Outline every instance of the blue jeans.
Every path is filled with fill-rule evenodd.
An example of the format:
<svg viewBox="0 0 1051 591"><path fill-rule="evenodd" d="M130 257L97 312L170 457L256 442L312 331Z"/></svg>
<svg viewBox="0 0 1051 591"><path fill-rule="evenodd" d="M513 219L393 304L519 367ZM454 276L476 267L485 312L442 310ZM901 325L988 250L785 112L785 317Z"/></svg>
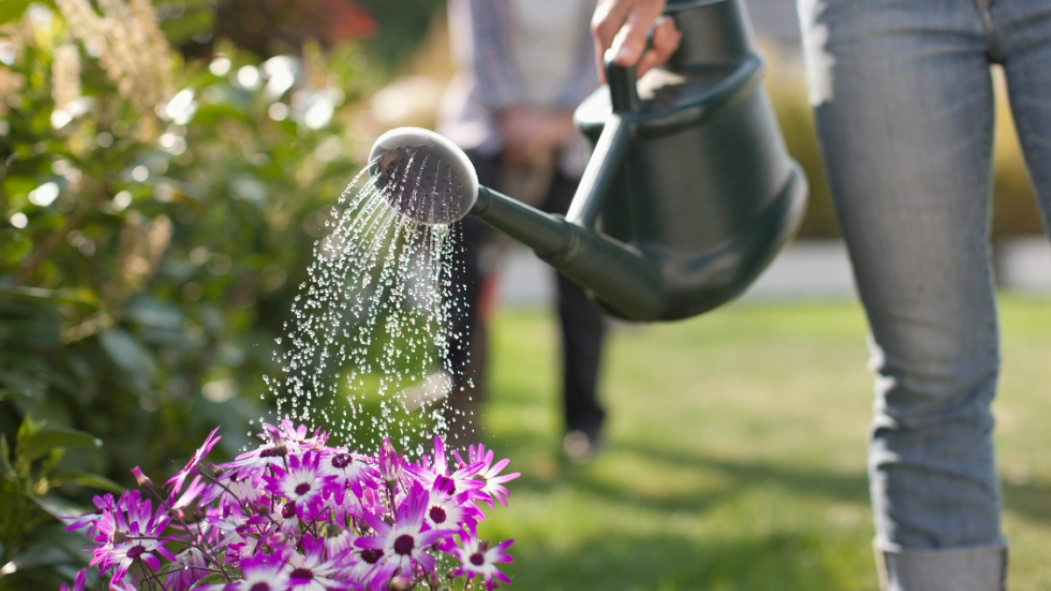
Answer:
<svg viewBox="0 0 1051 591"><path fill-rule="evenodd" d="M869 468L877 535L875 543L888 589L979 590L1003 589L1006 541L1000 529L1001 497L992 439L994 420L990 410L999 371L998 332L989 240L994 101L990 65L1002 63L1018 132L1047 227L1051 212L1051 2L1044 0L799 0L810 92L830 186L871 330L871 368L877 373Z"/></svg>

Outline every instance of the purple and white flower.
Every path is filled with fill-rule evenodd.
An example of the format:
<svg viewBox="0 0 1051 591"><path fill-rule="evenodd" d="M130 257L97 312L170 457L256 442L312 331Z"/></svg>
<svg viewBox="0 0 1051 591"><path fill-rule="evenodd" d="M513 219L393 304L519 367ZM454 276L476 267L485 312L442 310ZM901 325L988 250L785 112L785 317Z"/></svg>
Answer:
<svg viewBox="0 0 1051 591"><path fill-rule="evenodd" d="M436 565L434 556L425 551L441 539L457 532L446 529L425 529L424 517L429 496L419 483L414 483L412 488L399 506L393 525L375 516L367 515L362 519L377 535L362 537L355 541L355 546L365 550L380 550L384 553L376 564L372 577L385 581L399 573L413 575L415 565L419 565L426 571L433 571Z"/></svg>
<svg viewBox="0 0 1051 591"><path fill-rule="evenodd" d="M460 532L461 546L450 544L442 549L453 554L459 561L460 565L452 572L452 576L460 576L465 574L469 580L479 576L485 583L488 591L492 591L494 579L510 585L511 581L496 565L502 563L509 563L513 561L512 557L506 553L507 548L513 544L513 540L506 540L493 547L489 547L487 541L479 540L473 530Z"/></svg>

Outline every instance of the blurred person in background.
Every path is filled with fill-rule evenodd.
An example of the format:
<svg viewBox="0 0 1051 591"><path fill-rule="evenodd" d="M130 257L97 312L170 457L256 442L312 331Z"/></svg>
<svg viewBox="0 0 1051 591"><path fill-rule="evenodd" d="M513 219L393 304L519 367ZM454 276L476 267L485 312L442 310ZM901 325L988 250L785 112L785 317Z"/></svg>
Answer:
<svg viewBox="0 0 1051 591"><path fill-rule="evenodd" d="M870 440L869 475L876 530L875 546L882 587L889 591L1001 591L1006 588L1007 541L1001 529L1001 493L994 452L992 402L995 396L1000 360L990 242L994 99L991 65L1002 65L1017 130L1047 230L1051 228L1051 4L1046 0L798 0L811 101L838 219L851 257L856 284L870 324L871 368L877 373L875 413ZM671 22L655 25L665 0L602 0L593 20L597 52L607 50L622 67L641 61L640 72L668 59L680 39ZM653 46L645 51L646 38L652 29Z"/></svg>
<svg viewBox="0 0 1051 591"><path fill-rule="evenodd" d="M437 129L465 150L477 170L479 181L551 213L566 214L588 159L586 139L575 129L572 118L573 109L599 85L589 27L596 0L449 0L449 20L452 49L459 71L448 89ZM581 287L558 274L557 279L558 311L561 322L563 393L565 428L564 448L571 461L589 461L598 446L605 414L597 395L597 380L605 330L604 319ZM454 321L451 367L465 369L455 378L450 403L453 436L474 429L472 417L482 393L486 348L486 322L492 298L495 276L485 263L482 250L497 237L475 218L467 217L458 230L454 285L464 286L469 313Z"/></svg>

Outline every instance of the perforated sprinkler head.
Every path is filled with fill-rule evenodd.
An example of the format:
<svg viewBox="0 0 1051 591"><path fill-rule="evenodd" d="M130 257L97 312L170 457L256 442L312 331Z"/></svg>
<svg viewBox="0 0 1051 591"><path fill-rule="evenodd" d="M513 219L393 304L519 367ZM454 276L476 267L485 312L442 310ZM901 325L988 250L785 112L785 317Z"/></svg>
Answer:
<svg viewBox="0 0 1051 591"><path fill-rule="evenodd" d="M375 141L370 157L369 172L375 180L378 188L391 205L403 214L420 223L432 225L450 224L463 218L472 208L477 197L479 187L476 173L465 153L449 140L431 131L422 128L404 127L388 131Z"/></svg>

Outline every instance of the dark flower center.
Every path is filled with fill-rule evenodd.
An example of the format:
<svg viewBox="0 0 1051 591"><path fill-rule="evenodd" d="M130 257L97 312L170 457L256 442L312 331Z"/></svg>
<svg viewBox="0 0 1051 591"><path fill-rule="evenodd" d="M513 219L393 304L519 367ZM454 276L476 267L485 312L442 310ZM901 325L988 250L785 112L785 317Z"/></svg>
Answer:
<svg viewBox="0 0 1051 591"><path fill-rule="evenodd" d="M266 448L260 452L260 458L277 457L278 455L276 448Z"/></svg>
<svg viewBox="0 0 1051 591"><path fill-rule="evenodd" d="M415 547L414 539L411 535L405 534L398 537L395 541L393 547L394 551L398 554L405 555L409 555Z"/></svg>
<svg viewBox="0 0 1051 591"><path fill-rule="evenodd" d="M434 523L439 524L445 522L447 518L446 512L444 508L439 506L434 506L429 509L429 517Z"/></svg>
<svg viewBox="0 0 1051 591"><path fill-rule="evenodd" d="M145 548L142 546L135 546L127 551L127 556L130 558L135 559L142 555L145 551Z"/></svg>
<svg viewBox="0 0 1051 591"><path fill-rule="evenodd" d="M270 586L265 582L258 582L251 587L248 591L270 591Z"/></svg>
<svg viewBox="0 0 1051 591"><path fill-rule="evenodd" d="M476 566L481 566L485 564L485 559L483 553L473 553L469 559L471 563Z"/></svg>
<svg viewBox="0 0 1051 591"><path fill-rule="evenodd" d="M342 453L336 455L332 457L331 462L332 466L340 469L344 468L352 463L352 457L348 454Z"/></svg>
<svg viewBox="0 0 1051 591"><path fill-rule="evenodd" d="M295 489L295 493L300 496L305 494L311 490L311 485L308 483L302 483L297 485Z"/></svg>
<svg viewBox="0 0 1051 591"><path fill-rule="evenodd" d="M286 503L282 508L281 513L282 517L286 518L290 518L295 516L295 503Z"/></svg>
<svg viewBox="0 0 1051 591"><path fill-rule="evenodd" d="M361 556L364 561L369 564L374 564L383 556L383 551L378 549L366 549L361 552Z"/></svg>
<svg viewBox="0 0 1051 591"><path fill-rule="evenodd" d="M298 568L291 571L289 577L293 579L313 580L313 575L312 571L306 568Z"/></svg>
<svg viewBox="0 0 1051 591"><path fill-rule="evenodd" d="M456 493L455 481L445 476L440 475L437 477L438 489L446 492L450 496Z"/></svg>

